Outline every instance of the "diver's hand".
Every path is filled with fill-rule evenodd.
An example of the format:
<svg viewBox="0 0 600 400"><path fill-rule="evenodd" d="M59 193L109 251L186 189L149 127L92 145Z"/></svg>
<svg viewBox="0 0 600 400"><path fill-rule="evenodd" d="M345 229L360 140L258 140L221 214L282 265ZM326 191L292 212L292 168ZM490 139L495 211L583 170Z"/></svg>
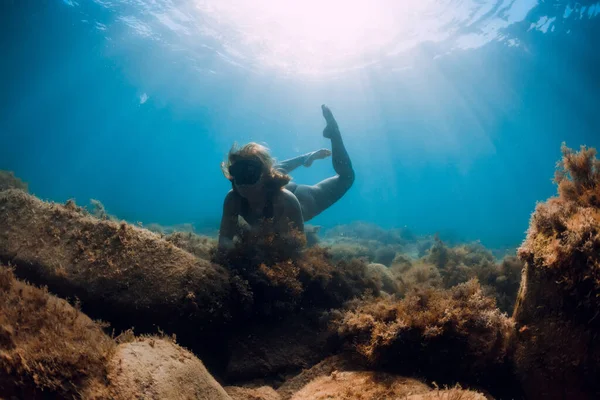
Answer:
<svg viewBox="0 0 600 400"><path fill-rule="evenodd" d="M334 135L339 134L339 128L337 123L330 109L326 105L322 105L322 112L327 124L323 132L323 136L326 138L330 138Z"/></svg>

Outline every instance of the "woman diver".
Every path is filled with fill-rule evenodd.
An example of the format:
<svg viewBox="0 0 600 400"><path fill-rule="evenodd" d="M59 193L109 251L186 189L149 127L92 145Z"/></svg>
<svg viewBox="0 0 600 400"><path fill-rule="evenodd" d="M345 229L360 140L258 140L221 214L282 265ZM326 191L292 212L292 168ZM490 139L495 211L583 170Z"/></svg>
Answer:
<svg viewBox="0 0 600 400"><path fill-rule="evenodd" d="M323 149L281 163L276 165L267 148L257 143L250 143L240 148L231 148L227 160L220 165L226 178L232 182L232 188L225 197L219 235L219 249L227 249L233 245L233 239L238 230L238 217L240 216L252 227L258 224L264 219L272 219L275 231L283 233L290 229L290 221L293 228L304 231L304 222L310 220L335 203L348 191L354 182L355 176L351 161L344 145L338 125L329 108L322 104L322 112L327 124L322 135L331 140L331 152ZM336 175L313 185L300 185L292 182L288 173L301 165L310 166L314 160L327 157L332 156L332 162Z"/></svg>

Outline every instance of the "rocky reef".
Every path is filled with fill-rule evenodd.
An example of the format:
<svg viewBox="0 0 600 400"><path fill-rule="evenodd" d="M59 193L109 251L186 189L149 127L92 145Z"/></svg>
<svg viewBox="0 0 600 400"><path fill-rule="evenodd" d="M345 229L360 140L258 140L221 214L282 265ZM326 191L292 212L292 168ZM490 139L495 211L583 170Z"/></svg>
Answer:
<svg viewBox="0 0 600 400"><path fill-rule="evenodd" d="M589 399L600 397L600 345L597 339L600 333L600 163L594 149L581 148L578 153L563 145L562 151L563 157L557 168L555 180L558 185L558 196L538 205L532 217L526 240L519 249L519 256L525 263L522 282L514 314L516 326L516 342L515 365L526 393L533 398L561 399L566 398Z"/></svg>
<svg viewBox="0 0 600 400"><path fill-rule="evenodd" d="M110 216L98 201L90 212L70 201L65 204L47 203L27 193L26 185L9 173L0 174L0 393L0 398L131 399L301 400L308 399L384 399L600 398L600 351L597 341L600 326L600 164L593 149L582 148L578 152L565 148L555 176L559 195L537 206L518 256L508 255L501 260L479 243L447 244L436 237L418 237L405 230L386 230L360 223L340 227L326 234L321 243L306 247L306 237L293 232L288 235L275 234L267 223L259 230L241 232L232 250L217 252L214 239L194 233L160 230L156 233Z"/></svg>
<svg viewBox="0 0 600 400"><path fill-rule="evenodd" d="M451 384L457 382L483 385L489 388L496 382L502 382L503 386L510 385L511 374L507 362L513 322L497 309L493 298L485 296L479 284L473 280L446 290L427 288L413 291L401 300L390 298L376 298L351 302L335 323L338 335L347 352L366 366L402 374L417 375L439 383Z"/></svg>

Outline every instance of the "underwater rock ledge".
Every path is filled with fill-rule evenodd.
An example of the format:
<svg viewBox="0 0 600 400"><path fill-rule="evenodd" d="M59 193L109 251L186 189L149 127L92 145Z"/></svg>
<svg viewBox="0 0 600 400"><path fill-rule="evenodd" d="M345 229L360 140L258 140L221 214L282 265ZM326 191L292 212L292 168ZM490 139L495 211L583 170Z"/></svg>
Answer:
<svg viewBox="0 0 600 400"><path fill-rule="evenodd" d="M93 218L71 203L64 205L44 202L19 190L0 191L0 260L14 265L16 276L36 284L47 285L52 292L63 298L79 298L87 314L110 322L112 327L121 331L135 326L136 332L156 332L158 328L170 333L176 333L180 339L192 345L199 343L196 349L201 355L213 352L216 341L209 346L202 345L203 339L217 335L221 326L229 319L230 286L228 273L223 267L198 258L182 250L151 232L131 225Z"/></svg>
<svg viewBox="0 0 600 400"><path fill-rule="evenodd" d="M531 398L561 399L565 398L588 399L600 398L600 303L600 160L596 160L596 151L582 146L578 153L562 145L563 156L557 167L555 180L558 185L558 196L538 205L531 219L527 237L518 252L525 265L521 286L513 316L516 323L516 349L514 361L526 394Z"/></svg>
<svg viewBox="0 0 600 400"><path fill-rule="evenodd" d="M198 358L166 337L133 337L131 331L119 338L120 344L103 332L103 326L92 321L84 314L64 301L48 293L46 289L41 289L15 279L10 267L0 265L0 398L33 399L109 399L113 400L150 399L156 400L171 399L231 400L219 383L211 376Z"/></svg>

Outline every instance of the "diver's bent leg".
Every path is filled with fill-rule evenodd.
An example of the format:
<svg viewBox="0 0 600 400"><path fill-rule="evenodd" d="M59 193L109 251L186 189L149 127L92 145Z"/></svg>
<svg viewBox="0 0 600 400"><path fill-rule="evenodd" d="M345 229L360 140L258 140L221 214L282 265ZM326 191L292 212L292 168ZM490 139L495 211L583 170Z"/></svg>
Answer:
<svg viewBox="0 0 600 400"><path fill-rule="evenodd" d="M332 147L332 163L337 176L326 179L314 186L298 185L294 193L298 199L302 207L303 211L304 220L308 221L316 216L339 200L350 188L353 184L355 179L355 175L350 158L344 145L337 123L329 123L326 129L327 135L325 136L331 139Z"/></svg>
<svg viewBox="0 0 600 400"><path fill-rule="evenodd" d="M303 216L305 222L310 220L328 208L340 199L350 188L354 181L354 172L350 177L343 177L339 175L326 179L314 186L302 185L297 185L294 193L298 199L302 208Z"/></svg>
<svg viewBox="0 0 600 400"><path fill-rule="evenodd" d="M350 187L354 180L355 174L352 165L352 163L344 145L341 135L338 130L337 135L333 135L331 138L332 148L332 161L333 167L335 171L342 180L350 182Z"/></svg>

